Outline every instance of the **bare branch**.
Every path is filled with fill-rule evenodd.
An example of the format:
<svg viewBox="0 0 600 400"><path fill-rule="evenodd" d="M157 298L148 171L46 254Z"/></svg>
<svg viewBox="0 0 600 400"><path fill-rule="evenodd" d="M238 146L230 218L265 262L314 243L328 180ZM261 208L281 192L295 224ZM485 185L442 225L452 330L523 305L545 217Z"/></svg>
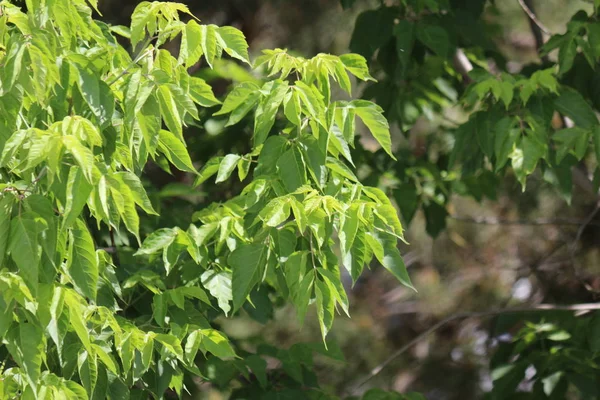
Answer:
<svg viewBox="0 0 600 400"><path fill-rule="evenodd" d="M600 226L600 222L595 222L587 219L583 220L571 218L550 218L528 219L519 219L517 220L503 219L495 217L475 217L451 215L449 217L455 220L470 223L488 225L528 225L533 226L556 225L571 225L580 227L584 225Z"/></svg>
<svg viewBox="0 0 600 400"><path fill-rule="evenodd" d="M452 315L440 321L416 337L398 350L376 367L366 376L351 386L350 393L357 393L360 388L380 373L385 367L412 347L434 332L450 322L460 319L473 318L483 318L512 313L522 313L540 311L560 311L585 312L595 310L600 310L600 303L584 303L582 304L563 305L547 304L542 304L535 306L530 306L499 309L477 312L463 312Z"/></svg>
<svg viewBox="0 0 600 400"><path fill-rule="evenodd" d="M472 83L472 79L468 74L473 68L472 64L462 49L457 48L453 59L453 63L455 68L463 78L466 85Z"/></svg>
<svg viewBox="0 0 600 400"><path fill-rule="evenodd" d="M526 2L526 0L518 0L519 3L521 7L527 15L529 17L530 21L534 23L541 31L547 35L552 35L552 33L539 21L529 5ZM537 37L536 40L537 42Z"/></svg>

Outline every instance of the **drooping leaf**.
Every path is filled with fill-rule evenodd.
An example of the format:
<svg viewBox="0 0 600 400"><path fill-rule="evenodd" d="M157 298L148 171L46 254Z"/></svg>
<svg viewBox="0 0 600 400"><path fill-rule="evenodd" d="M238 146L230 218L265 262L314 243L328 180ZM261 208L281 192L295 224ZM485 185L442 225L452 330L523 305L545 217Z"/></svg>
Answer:
<svg viewBox="0 0 600 400"><path fill-rule="evenodd" d="M377 105L368 101L362 100L356 100L350 103L355 109L358 116L368 128L372 134L384 150L394 159L395 158L392 152L391 144L391 140L388 122L383 115L383 110Z"/></svg>
<svg viewBox="0 0 600 400"><path fill-rule="evenodd" d="M24 213L11 220L8 247L12 257L18 267L20 272L27 283L33 288L37 287L39 271L40 251L40 247L37 240L38 234L38 225L36 222L36 216L32 214Z"/></svg>
<svg viewBox="0 0 600 400"><path fill-rule="evenodd" d="M202 274L201 279L202 284L211 294L214 297L218 300L218 304L225 314L226 316L231 309L230 302L233 298L232 291L232 274L222 271L221 272L208 270Z"/></svg>
<svg viewBox="0 0 600 400"><path fill-rule="evenodd" d="M261 280L265 269L268 253L268 247L261 244L251 244L238 246L227 259L232 268L232 289L234 312L242 306L253 287Z"/></svg>
<svg viewBox="0 0 600 400"><path fill-rule="evenodd" d="M84 222L78 219L70 233L69 248L69 257L67 261L67 268L74 285L81 293L92 300L96 300L98 277L99 271L95 251L95 247L89 231Z"/></svg>
<svg viewBox="0 0 600 400"><path fill-rule="evenodd" d="M180 170L196 173L196 172L188 153L185 144L172 133L165 130L160 130L159 139L159 146L162 152L172 164Z"/></svg>

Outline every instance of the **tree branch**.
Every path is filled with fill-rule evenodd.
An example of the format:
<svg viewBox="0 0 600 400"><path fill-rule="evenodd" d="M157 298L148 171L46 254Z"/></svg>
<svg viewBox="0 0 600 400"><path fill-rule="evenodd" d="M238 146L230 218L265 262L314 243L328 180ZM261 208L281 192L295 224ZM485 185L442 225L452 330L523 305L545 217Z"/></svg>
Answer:
<svg viewBox="0 0 600 400"><path fill-rule="evenodd" d="M530 24L534 24L538 29L532 29L536 38L536 42L539 44L537 37L536 31L540 31L550 36L552 34L538 19L532 10L533 8L532 3L531 5L531 0L518 0L521 7L529 18ZM543 39L542 42L543 44Z"/></svg>
<svg viewBox="0 0 600 400"><path fill-rule="evenodd" d="M463 78L465 84L469 84L472 83L472 79L468 74L473 68L472 64L462 49L457 48L453 59L453 63L455 68Z"/></svg>
<svg viewBox="0 0 600 400"><path fill-rule="evenodd" d="M500 309L491 310L479 312L463 312L452 315L440 321L432 326L399 349L379 365L371 370L369 374L351 386L350 393L357 393L360 388L380 373L385 367L412 347L434 332L450 322L460 319L473 318L483 318L512 313L522 313L540 311L563 311L580 312L585 311L600 310L600 303L584 303L582 304L565 305L543 304L535 306Z"/></svg>
<svg viewBox="0 0 600 400"><path fill-rule="evenodd" d="M569 218L550 218L528 219L521 219L515 220L503 219L495 217L475 217L451 215L449 217L454 220L477 224L490 225L529 225L533 226L558 225L589 226L589 225L596 226L600 226L600 222L594 222L588 218L584 220Z"/></svg>

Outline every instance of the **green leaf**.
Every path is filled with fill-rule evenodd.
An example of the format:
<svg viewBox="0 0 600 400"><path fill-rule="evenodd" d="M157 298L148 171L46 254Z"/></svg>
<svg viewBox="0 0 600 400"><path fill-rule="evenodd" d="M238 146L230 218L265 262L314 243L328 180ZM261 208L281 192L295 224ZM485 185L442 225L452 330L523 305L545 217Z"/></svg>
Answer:
<svg viewBox="0 0 600 400"><path fill-rule="evenodd" d="M301 123L301 111L300 98L295 90L290 90L286 95L284 101L284 113L287 119L295 125L300 127Z"/></svg>
<svg viewBox="0 0 600 400"><path fill-rule="evenodd" d="M416 26L416 37L426 46L439 56L445 58L449 58L452 45L448 33L442 26L436 25L432 25L420 22Z"/></svg>
<svg viewBox="0 0 600 400"><path fill-rule="evenodd" d="M360 227L357 231L351 248L342 255L345 268L349 271L354 283L362 273L364 265L367 260L367 247L365 231Z"/></svg>
<svg viewBox="0 0 600 400"><path fill-rule="evenodd" d="M592 133L592 137L594 145L594 149L597 163L600 164L600 125L593 127Z"/></svg>
<svg viewBox="0 0 600 400"><path fill-rule="evenodd" d="M139 206L148 214L159 215L154 209L150 200L138 176L128 171L120 171L115 174L116 177L119 178L122 183L128 187L135 202Z"/></svg>
<svg viewBox="0 0 600 400"><path fill-rule="evenodd" d="M86 179L89 183L93 184L93 175L92 173L94 165L94 155L91 150L83 145L76 137L69 135L62 137L63 144L66 148L73 156L75 160L81 169Z"/></svg>
<svg viewBox="0 0 600 400"><path fill-rule="evenodd" d="M85 309L84 300L71 289L67 289L65 293L64 301L68 308L69 312L69 318L70 326L75 332L86 350L91 353L93 351L90 340L90 336L85 321Z"/></svg>
<svg viewBox="0 0 600 400"><path fill-rule="evenodd" d="M242 158L238 155L234 154L227 154L222 160L219 165L218 171L215 183L223 182L227 180L236 167L238 162Z"/></svg>
<svg viewBox="0 0 600 400"><path fill-rule="evenodd" d="M555 132L552 137L554 141L558 143L556 155L556 162L560 163L569 152L573 151L578 159L580 159L585 155L585 151L587 148L589 136L589 131L578 127L573 127L560 130ZM579 145L583 142L583 146Z"/></svg>
<svg viewBox="0 0 600 400"><path fill-rule="evenodd" d="M337 302L342 308L348 317L349 315L349 304L347 296L340 277L339 270L335 267L335 272L322 268L318 268L317 270L323 280L329 288L331 294Z"/></svg>
<svg viewBox="0 0 600 400"><path fill-rule="evenodd" d="M12 212L12 208L14 200L11 196L3 196L0 200L0 264L3 264L6 255L9 248L10 242L9 242L11 227Z"/></svg>
<svg viewBox="0 0 600 400"><path fill-rule="evenodd" d="M598 125L598 120L592 108L579 92L570 88L563 88L560 93L559 97L554 102L557 111L570 118L581 128L588 129Z"/></svg>
<svg viewBox="0 0 600 400"><path fill-rule="evenodd" d="M267 82L260 91L268 93L261 98L255 113L254 136L254 145L257 146L264 143L275 121L276 114L288 90L288 82L278 80Z"/></svg>
<svg viewBox="0 0 600 400"><path fill-rule="evenodd" d="M227 114L231 114L227 123L226 126L229 126L238 123L257 103L260 97L260 87L252 82L243 82L234 88L228 95L223 103L222 107L214 116Z"/></svg>
<svg viewBox="0 0 600 400"><path fill-rule="evenodd" d="M284 152L279 158L277 162L277 169L279 177L288 191L292 192L307 182L304 160L300 152L296 147L294 147Z"/></svg>
<svg viewBox="0 0 600 400"><path fill-rule="evenodd" d="M277 135L268 137L263 145L257 161L257 165L254 171L255 178L261 176L268 176L276 173L277 163L278 159L287 147L288 142L284 137Z"/></svg>
<svg viewBox="0 0 600 400"><path fill-rule="evenodd" d="M197 177L194 183L194 187L198 186L203 183L212 176L216 174L219 170L222 161L224 157L213 157L205 164L199 172Z"/></svg>
<svg viewBox="0 0 600 400"><path fill-rule="evenodd" d="M221 48L232 57L244 62L250 65L248 50L248 45L242 32L234 27L224 26L217 29L217 40Z"/></svg>
<svg viewBox="0 0 600 400"><path fill-rule="evenodd" d="M268 226L277 227L283 223L289 218L290 212L290 202L289 198L278 197L278 198L273 199L261 210L259 214L259 218Z"/></svg>
<svg viewBox="0 0 600 400"><path fill-rule="evenodd" d="M564 41L560 46L559 51L558 60L559 58L559 74L563 75L571 69L573 65L577 51L578 46L576 40L568 34L569 39Z"/></svg>
<svg viewBox="0 0 600 400"><path fill-rule="evenodd" d="M159 342L164 348L179 359L183 360L183 350L181 346L180 342L175 336L168 334L157 334L155 337L155 341Z"/></svg>
<svg viewBox="0 0 600 400"><path fill-rule="evenodd" d="M189 78L189 94L193 101L200 105L204 107L211 107L222 103L214 96L211 86L209 85L202 79L193 76Z"/></svg>
<svg viewBox="0 0 600 400"><path fill-rule="evenodd" d="M173 229L167 228L162 228L153 232L144 240L142 245L134 255L150 255L156 253L161 250L167 247L174 241L177 236L177 231Z"/></svg>
<svg viewBox="0 0 600 400"><path fill-rule="evenodd" d="M110 87L103 81L98 79L98 77L90 70L86 68L81 68L77 67L79 74L78 85L84 99L99 122L102 127L110 123L114 109L114 99Z"/></svg>
<svg viewBox="0 0 600 400"><path fill-rule="evenodd" d="M359 219L359 212L360 208L358 204L352 204L345 213L340 216L340 229L338 233L340 239L341 249L342 253L344 254L350 251L354 242L354 238L355 238L360 224Z"/></svg>
<svg viewBox="0 0 600 400"><path fill-rule="evenodd" d="M412 52L414 44L415 29L414 22L405 19L401 19L394 27L394 35L396 39L396 50L400 64L402 77L404 76L408 70L410 64Z"/></svg>
<svg viewBox="0 0 600 400"><path fill-rule="evenodd" d="M79 376L83 386L90 397L91 397L94 391L96 384L98 376L98 372L97 357L95 354L91 354L84 350L82 350L79 354L77 361L78 366L78 370Z"/></svg>
<svg viewBox="0 0 600 400"><path fill-rule="evenodd" d="M374 103L363 100L356 100L349 103L356 109L356 113L361 119L384 150L389 154L391 158L395 160L395 158L392 152L391 144L391 140L388 122L383 115L383 109Z"/></svg>
<svg viewBox="0 0 600 400"><path fill-rule="evenodd" d="M40 247L37 240L38 230L35 214L24 213L11 220L9 240L8 248L14 261L19 269L21 275L31 288L36 288L38 283L39 266L40 258Z"/></svg>
<svg viewBox="0 0 600 400"><path fill-rule="evenodd" d="M157 92L158 98L162 117L169 131L176 134L181 141L183 141L182 121L179 112L177 108L177 104L168 85L159 85Z"/></svg>
<svg viewBox="0 0 600 400"><path fill-rule="evenodd" d="M35 389L37 386L40 375L42 362L44 353L44 338L43 331L37 326L30 322L19 323L19 339L22 363L22 366L26 375L28 383Z"/></svg>
<svg viewBox="0 0 600 400"><path fill-rule="evenodd" d="M242 245L238 247L232 252L228 258L228 262L232 269L232 289L234 312L238 310L243 304L253 288L263 278L269 248L263 244L250 244L248 245Z"/></svg>
<svg viewBox="0 0 600 400"><path fill-rule="evenodd" d="M91 193L93 187L85 178L81 169L75 166L70 168L66 188L66 202L64 211L63 228L69 228L81 214Z"/></svg>
<svg viewBox="0 0 600 400"><path fill-rule="evenodd" d="M263 389L267 387L268 382L267 373L267 362L263 358L255 354L253 354L245 358L245 361L248 367L249 367Z"/></svg>
<svg viewBox="0 0 600 400"><path fill-rule="evenodd" d="M229 303L233 297L232 292L232 277L230 273L223 271L220 272L211 270L206 270L201 276L201 280L202 284L211 294L214 297L218 300L218 305L227 316L231 308Z"/></svg>
<svg viewBox="0 0 600 400"><path fill-rule="evenodd" d="M349 54L344 54L339 57L344 66L351 74L364 81L375 80L369 73L369 69L365 58L357 54L347 53Z"/></svg>
<svg viewBox="0 0 600 400"><path fill-rule="evenodd" d="M392 35L392 31L394 26L394 20L396 13L393 8L381 7L376 10L368 10L362 13L357 17L354 29L349 46L352 52L360 54L368 60L371 59L375 51L384 45Z"/></svg>
<svg viewBox="0 0 600 400"><path fill-rule="evenodd" d="M325 343L325 339L333 323L335 303L334 298L331 293L330 288L327 284L319 279L315 279L315 293L316 299L317 315L323 340Z"/></svg>
<svg viewBox="0 0 600 400"><path fill-rule="evenodd" d="M180 170L195 173L197 173L192 163L186 148L185 144L169 131L164 130L160 130L159 137L159 146L162 152L172 164Z"/></svg>
<svg viewBox="0 0 600 400"><path fill-rule="evenodd" d="M201 34L200 39L200 45L208 65L212 68L215 57L217 54L217 31L218 27L215 25L200 25L200 30Z"/></svg>
<svg viewBox="0 0 600 400"><path fill-rule="evenodd" d="M306 214L303 205L297 199L293 198L290 204L291 206L295 221L301 234L303 234L306 228L307 220Z"/></svg>
<svg viewBox="0 0 600 400"><path fill-rule="evenodd" d="M190 20L186 25L185 29L182 32L182 37L179 57L179 61L185 63L186 69L197 63L204 52L202 46L200 45L202 37L202 31L200 26L195 20Z"/></svg>
<svg viewBox="0 0 600 400"><path fill-rule="evenodd" d="M116 362L113 357L106 352L104 348L96 344L91 344L92 348L94 349L95 353L102 363L107 367L109 371L116 375L120 374L119 373Z"/></svg>
<svg viewBox="0 0 600 400"><path fill-rule="evenodd" d="M117 180L113 180L110 187L113 200L116 202L119 214L123 220L128 231L134 235L139 243L141 243L139 236L139 216L135 208L135 199L129 187ZM117 202L117 198L119 198L119 202Z"/></svg>
<svg viewBox="0 0 600 400"><path fill-rule="evenodd" d="M14 41L7 54L3 58L3 62L4 66L1 71L2 91L2 95L3 95L11 90L19 77L20 74L23 69L22 64L23 57L26 47L24 43L20 41Z"/></svg>
<svg viewBox="0 0 600 400"><path fill-rule="evenodd" d="M200 348L205 352L209 352L214 355L220 358L225 358L236 357L235 352L226 336L222 333L214 329L202 329L200 332L201 339L200 340Z"/></svg>
<svg viewBox="0 0 600 400"><path fill-rule="evenodd" d="M69 256L67 262L67 269L75 287L85 296L92 300L96 299L97 286L99 273L94 243L85 223L78 219L70 233L69 248Z"/></svg>

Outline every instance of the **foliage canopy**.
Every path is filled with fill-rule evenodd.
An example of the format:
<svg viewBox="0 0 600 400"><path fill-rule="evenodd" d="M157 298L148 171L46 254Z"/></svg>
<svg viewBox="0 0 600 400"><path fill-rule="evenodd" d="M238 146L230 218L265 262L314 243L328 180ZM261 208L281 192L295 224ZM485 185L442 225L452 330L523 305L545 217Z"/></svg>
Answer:
<svg viewBox="0 0 600 400"><path fill-rule="evenodd" d="M0 3L0 321L0 397L31 399L108 399L181 397L195 386L198 379L232 392L232 398L336 398L319 386L312 367L315 352L337 360L344 359L336 344L327 340L336 312L350 313L340 268L345 268L354 283L367 265L380 264L405 286L414 289L398 248L404 232L396 207L407 224L421 207L431 236L443 231L451 194L494 198L499 177L512 172L525 190L528 176L540 172L569 202L572 196L571 168L585 161L596 169L595 194L600 183L597 162L600 152L596 68L600 54L598 0L592 14L576 13L565 34L552 36L540 49L541 63L510 74L482 18L485 0L405 0L359 14L348 54L299 57L283 49L266 50L252 64L244 34L232 27L201 24L182 3L139 2L128 26L111 26L93 17L99 13L95 0L26 0L23 9L6 1ZM589 398L598 395L599 319L559 315L557 325L534 318L494 359L494 398L511 398L529 365L536 365L535 396L559 399L572 385ZM314 308L324 343L298 343L285 350L268 345L249 348L229 339L218 327L218 319L245 311L259 321L269 319L275 306L286 301L294 305L299 322ZM193 177L193 186L236 184L220 199L195 211L183 225L156 223L165 206L147 191L152 165L172 174L182 171ZM223 119L223 127L238 126L247 151L215 155L201 165L189 155L186 142L195 140L186 131L210 115ZM460 106L466 120L444 128L432 140L445 143L439 151L413 155L394 145L388 120L406 132L423 116L435 120L449 107ZM233 87L221 101L204 79L188 71L200 61L213 68L228 57L257 71ZM418 399L421 395L388 393L375 389L364 394L363 399ZM355 137L364 129L380 150L367 152ZM356 81L366 87L360 99L351 98ZM266 360L278 359L281 366L275 373ZM456 62L457 54L466 57L468 67Z"/></svg>

